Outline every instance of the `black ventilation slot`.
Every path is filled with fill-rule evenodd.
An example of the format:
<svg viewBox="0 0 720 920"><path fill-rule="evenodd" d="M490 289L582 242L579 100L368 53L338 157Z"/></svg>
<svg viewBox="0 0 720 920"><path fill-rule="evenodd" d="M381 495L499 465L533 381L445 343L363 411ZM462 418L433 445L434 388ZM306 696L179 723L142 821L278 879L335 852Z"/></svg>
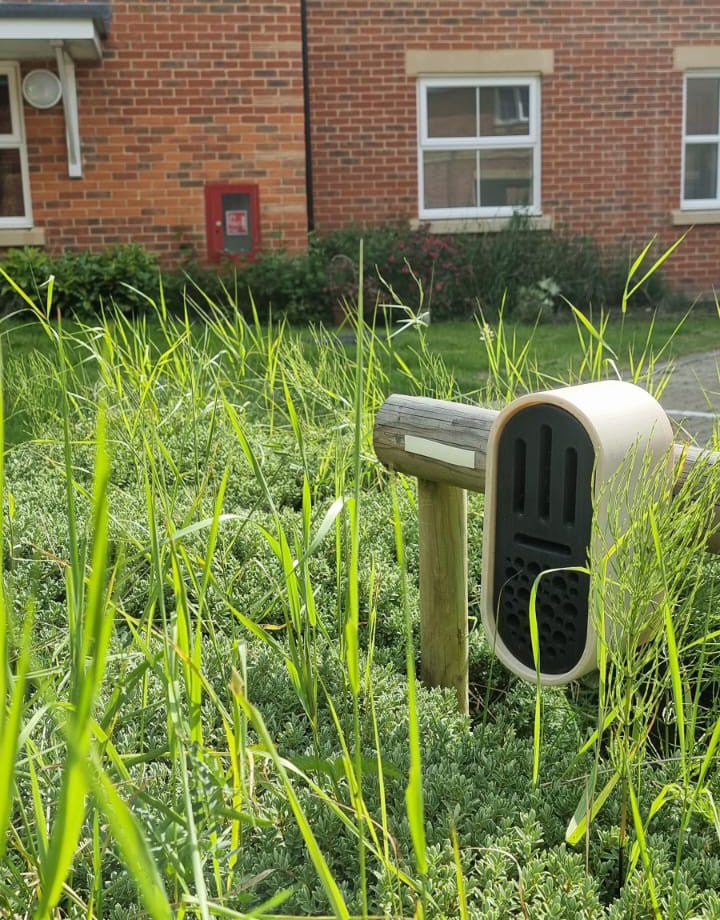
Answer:
<svg viewBox="0 0 720 920"><path fill-rule="evenodd" d="M552 463L552 429L547 425L541 425L539 439L538 474L538 514L541 519L548 519L550 512L550 490Z"/></svg>
<svg viewBox="0 0 720 920"><path fill-rule="evenodd" d="M522 439L516 439L514 446L513 487L513 511L517 513L523 513L525 509L526 458L527 454L526 442Z"/></svg>
<svg viewBox="0 0 720 920"><path fill-rule="evenodd" d="M577 450L573 447L568 447L565 451L565 457L563 491L563 508L562 515L564 524L569 525L575 523L577 486Z"/></svg>
<svg viewBox="0 0 720 920"><path fill-rule="evenodd" d="M571 567L586 565L593 510L592 492L594 449L586 429L572 414L556 406L539 403L517 411L504 426L498 442L495 480L496 500L493 586L494 614L498 633L509 652L527 667L534 669L529 622L529 603L533 583L542 572L548 572L538 583L535 609L540 636L540 666L543 673L560 674L572 670L583 654L587 637L589 580L583 572L568 571Z"/></svg>
<svg viewBox="0 0 720 920"><path fill-rule="evenodd" d="M522 533L516 533L514 539L514 543L519 546L539 550L546 552L565 556L569 556L573 553L570 546L566 544L562 544L554 541Z"/></svg>

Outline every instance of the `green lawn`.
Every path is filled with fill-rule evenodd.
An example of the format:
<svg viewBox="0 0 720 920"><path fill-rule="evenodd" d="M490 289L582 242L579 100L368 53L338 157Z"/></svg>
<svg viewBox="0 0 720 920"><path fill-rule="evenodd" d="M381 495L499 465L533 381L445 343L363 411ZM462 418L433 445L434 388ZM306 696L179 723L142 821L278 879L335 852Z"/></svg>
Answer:
<svg viewBox="0 0 720 920"><path fill-rule="evenodd" d="M604 356L617 355L617 363L622 370L628 367L630 354L637 356L647 348L661 360L669 360L695 352L720 349L720 317L703 309L681 317L653 317L647 313L641 316L613 314L603 329L603 338L608 348ZM528 344L527 363L549 378L567 379L579 370L586 352L586 343L591 337L587 330L572 320L537 325L490 322L493 331L502 326L507 340L514 340L518 351ZM441 360L454 377L460 392L471 393L483 387L489 367L488 348L493 346L493 339L488 344L480 324L475 321L452 321L433 324L423 329L429 351ZM38 324L31 322L8 322L5 327L6 354L25 353L34 349L46 351L50 345L48 337ZM420 371L417 330L410 328L393 337L393 349L413 371ZM402 383L403 377L389 360L388 367L393 385ZM149 335L154 334L152 321L149 326ZM614 372L605 364L609 376ZM601 323L595 319L595 325L599 330Z"/></svg>
<svg viewBox="0 0 720 920"><path fill-rule="evenodd" d="M494 403L517 385L533 390L583 380L616 376L616 366L625 379L633 379L630 369L642 355L644 360L636 381L649 386L655 362L667 362L686 354L720 348L720 317L704 310L682 317L620 316L594 323L599 334L602 326L602 347L585 326L575 321L536 325L491 322L488 333L477 321L459 321L388 330L396 333L389 342L377 341L377 359L385 380L379 383L386 395L392 392L491 399ZM19 361L31 376L44 375L43 358L55 348L46 331L35 321L8 320L1 329L5 363L11 367ZM26 437L28 414L37 413L38 408L14 399L14 386L6 396L6 438L11 444ZM318 336L298 328L291 334L301 342L310 360L318 354ZM93 375L93 359L87 348L69 344L75 363L84 361L86 374ZM161 342L163 334L159 324L150 317L145 326L145 335ZM207 332L206 326L198 321L193 324L191 334L199 341ZM57 391L46 390L41 398L53 402L57 401ZM339 330L341 338L354 340L352 333L346 328ZM69 334L81 327L71 321L65 324ZM596 353L592 364L587 360L593 345ZM346 341L345 350L351 355L355 346ZM520 359L512 370L506 359ZM498 367L491 362L502 358ZM321 337L323 349L327 341Z"/></svg>
<svg viewBox="0 0 720 920"><path fill-rule="evenodd" d="M720 349L720 317L699 311L684 318L658 318L653 324L651 316L634 317L615 315L608 322L604 337L608 347L616 354L620 368L627 368L630 354L637 356L649 345L655 355L665 361L695 352ZM472 322L433 323L427 330L427 343L432 352L440 355L455 378L460 392L473 392L484 385L488 369L488 352L480 325ZM508 339L516 338L518 350L529 343L528 363L550 378L569 379L582 363L585 351L574 322L537 325L509 325L505 328ZM401 333L395 341L398 351L413 369L418 369L415 343L409 333ZM589 333L581 328L584 339L588 341ZM614 373L606 366L607 377ZM491 329L497 329L497 324L491 324Z"/></svg>

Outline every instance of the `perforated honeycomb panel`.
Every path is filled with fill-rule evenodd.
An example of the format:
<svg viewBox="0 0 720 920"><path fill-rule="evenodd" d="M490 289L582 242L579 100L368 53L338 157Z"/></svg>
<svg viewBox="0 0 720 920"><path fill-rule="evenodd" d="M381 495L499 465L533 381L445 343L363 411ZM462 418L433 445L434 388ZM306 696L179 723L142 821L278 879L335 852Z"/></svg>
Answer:
<svg viewBox="0 0 720 920"><path fill-rule="evenodd" d="M582 424L566 410L553 405L542 404L525 407L507 421L497 445L495 556L493 579L493 605L498 633L511 655L527 667L535 669L530 632L530 598L532 586L539 573L561 568L540 578L535 609L539 633L540 672L557 675L571 671L580 661L587 639L589 578L585 573L566 571L567 567L586 565L593 513L592 488L595 455L591 439Z"/></svg>

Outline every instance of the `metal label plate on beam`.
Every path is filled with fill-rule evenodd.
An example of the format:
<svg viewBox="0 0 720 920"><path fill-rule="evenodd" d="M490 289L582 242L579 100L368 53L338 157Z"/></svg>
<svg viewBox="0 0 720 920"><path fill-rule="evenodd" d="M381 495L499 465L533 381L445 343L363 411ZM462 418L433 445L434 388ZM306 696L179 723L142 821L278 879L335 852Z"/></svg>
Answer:
<svg viewBox="0 0 720 920"><path fill-rule="evenodd" d="M454 466L470 469L475 469L475 450L457 447L437 441L412 435L405 435L404 442L404 447L407 452L435 460L447 463Z"/></svg>

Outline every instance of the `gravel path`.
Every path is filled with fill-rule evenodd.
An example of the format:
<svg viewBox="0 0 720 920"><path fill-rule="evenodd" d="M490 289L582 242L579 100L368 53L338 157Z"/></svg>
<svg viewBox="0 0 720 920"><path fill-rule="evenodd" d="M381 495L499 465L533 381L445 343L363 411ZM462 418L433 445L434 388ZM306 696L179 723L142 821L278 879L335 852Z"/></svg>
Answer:
<svg viewBox="0 0 720 920"><path fill-rule="evenodd" d="M676 360L670 380L660 400L663 407L670 417L673 424L677 426L676 440L690 440L703 447L711 440L714 427L720 416L720 351L690 355Z"/></svg>

